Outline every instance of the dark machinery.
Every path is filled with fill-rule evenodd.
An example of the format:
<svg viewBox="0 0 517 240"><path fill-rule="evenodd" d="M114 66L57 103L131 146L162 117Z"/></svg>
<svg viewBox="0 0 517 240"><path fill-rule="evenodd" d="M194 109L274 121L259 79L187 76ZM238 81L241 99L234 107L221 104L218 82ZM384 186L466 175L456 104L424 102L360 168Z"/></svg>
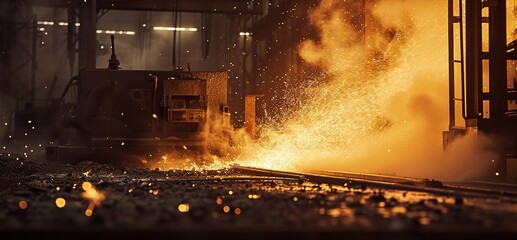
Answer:
<svg viewBox="0 0 517 240"><path fill-rule="evenodd" d="M450 124L449 131L444 132L444 146L447 147L457 136L470 133L475 134L479 132L487 135L498 141L496 149L491 150L498 153L498 157L485 160L492 162L491 167L486 174L486 179L504 180L511 176L513 181L517 180L517 175L511 172L517 172L517 89L516 80L517 64L516 44L515 39L517 31L507 34L508 16L512 12L507 10L509 1L503 0L479 0L475 1L465 0L449 0L449 82ZM514 41L507 41L512 37Z"/></svg>
<svg viewBox="0 0 517 240"><path fill-rule="evenodd" d="M77 104L64 116L63 125L67 127L62 131L59 144L47 147L47 159L64 162L74 162L86 160L101 161L113 161L121 156L159 156L173 150L188 149L202 153L206 151L205 132L208 121L220 121L229 125L229 116L227 102L227 72L205 72L183 71L180 66L174 71L119 70L119 61L117 60L112 35L112 55L107 69L81 69L78 76L71 81L77 85Z"/></svg>

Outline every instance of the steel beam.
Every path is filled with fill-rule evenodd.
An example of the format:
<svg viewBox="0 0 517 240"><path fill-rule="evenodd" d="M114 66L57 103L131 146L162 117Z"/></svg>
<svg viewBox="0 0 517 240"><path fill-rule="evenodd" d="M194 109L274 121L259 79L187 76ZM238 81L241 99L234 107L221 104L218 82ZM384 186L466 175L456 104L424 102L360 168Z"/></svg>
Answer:
<svg viewBox="0 0 517 240"><path fill-rule="evenodd" d="M85 2L80 2L79 9L79 20L81 24L79 28L79 68L96 68L96 26L97 18L96 1L87 1Z"/></svg>
<svg viewBox="0 0 517 240"><path fill-rule="evenodd" d="M262 1L230 0L178 0L178 5L176 5L176 1L164 0L105 0L101 1L96 1L98 9L129 10L162 11L167 11L194 12L222 13L227 14L263 14L263 10ZM29 0L35 6L41 6L67 8L70 1L66 0Z"/></svg>

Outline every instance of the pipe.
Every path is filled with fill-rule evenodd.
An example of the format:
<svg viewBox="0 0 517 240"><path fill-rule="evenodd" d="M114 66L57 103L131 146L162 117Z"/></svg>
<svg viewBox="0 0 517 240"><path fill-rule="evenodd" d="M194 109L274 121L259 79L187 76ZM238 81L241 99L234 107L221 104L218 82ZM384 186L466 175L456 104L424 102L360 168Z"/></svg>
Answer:
<svg viewBox="0 0 517 240"><path fill-rule="evenodd" d="M152 103L152 113L151 118L152 116L151 126L153 134L155 131L156 133L156 121L158 117L156 113L157 92L158 88L158 78L156 75L152 74L149 75L149 76L153 81Z"/></svg>

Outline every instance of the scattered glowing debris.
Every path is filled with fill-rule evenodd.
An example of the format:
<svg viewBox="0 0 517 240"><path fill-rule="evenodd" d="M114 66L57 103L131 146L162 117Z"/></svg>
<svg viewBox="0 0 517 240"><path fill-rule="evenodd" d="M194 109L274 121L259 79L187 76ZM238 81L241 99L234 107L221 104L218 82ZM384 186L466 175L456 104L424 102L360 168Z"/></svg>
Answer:
<svg viewBox="0 0 517 240"><path fill-rule="evenodd" d="M132 193L134 190L134 188L130 188L128 191L128 193Z"/></svg>
<svg viewBox="0 0 517 240"><path fill-rule="evenodd" d="M318 212L319 212L320 215L324 215L325 213L325 208L320 208Z"/></svg>
<svg viewBox="0 0 517 240"><path fill-rule="evenodd" d="M88 218L89 217L93 214L94 207L95 209L95 204L92 202L90 202L87 209L85 210L85 214Z"/></svg>
<svg viewBox="0 0 517 240"><path fill-rule="evenodd" d="M234 212L236 215L240 215L241 213L241 209L240 208L236 208L235 207Z"/></svg>
<svg viewBox="0 0 517 240"><path fill-rule="evenodd" d="M223 202L222 198L218 196L216 199L216 201L217 205L221 205Z"/></svg>
<svg viewBox="0 0 517 240"><path fill-rule="evenodd" d="M85 211L85 215L88 217L90 217L92 215L93 211L89 209L88 209Z"/></svg>
<svg viewBox="0 0 517 240"><path fill-rule="evenodd" d="M152 114L152 116L154 119L158 119L158 116L156 114Z"/></svg>
<svg viewBox="0 0 517 240"><path fill-rule="evenodd" d="M74 183L73 187L71 188L76 189L77 184Z"/></svg>
<svg viewBox="0 0 517 240"><path fill-rule="evenodd" d="M431 223L431 219L427 217L421 217L423 218L419 218L419 220L418 220L421 225L429 225Z"/></svg>
<svg viewBox="0 0 517 240"><path fill-rule="evenodd" d="M55 201L55 203L58 208L62 208L65 207L66 203L66 200L65 199L60 197L61 198L57 198Z"/></svg>
<svg viewBox="0 0 517 240"><path fill-rule="evenodd" d="M184 144L183 149L187 150L187 148Z"/></svg>
<svg viewBox="0 0 517 240"><path fill-rule="evenodd" d="M121 142L121 146L124 146L125 144L125 142Z"/></svg>
<svg viewBox="0 0 517 240"><path fill-rule="evenodd" d="M189 204L186 203L178 205L178 210L183 213L188 212L190 207L189 208Z"/></svg>
<svg viewBox="0 0 517 240"><path fill-rule="evenodd" d="M223 211L226 213L229 213L230 211L230 207L226 205L226 206L223 207Z"/></svg>
<svg viewBox="0 0 517 240"><path fill-rule="evenodd" d="M81 195L83 198L89 200L89 201L97 206L99 206L101 203L105 198L104 194L97 190L92 184L88 182L84 182L82 186L84 191Z"/></svg>
<svg viewBox="0 0 517 240"><path fill-rule="evenodd" d="M495 175L498 176L501 174L498 172L496 172Z"/></svg>
<svg viewBox="0 0 517 240"><path fill-rule="evenodd" d="M298 201L298 197L293 197L293 201L296 202Z"/></svg>
<svg viewBox="0 0 517 240"><path fill-rule="evenodd" d="M234 192L231 190L229 191L228 192L229 195L233 195Z"/></svg>
<svg viewBox="0 0 517 240"><path fill-rule="evenodd" d="M91 171L92 170L87 170L89 171L83 172L83 174L85 177L89 177L89 175Z"/></svg>
<svg viewBox="0 0 517 240"><path fill-rule="evenodd" d="M256 194L249 194L248 197L250 199L260 199L260 195Z"/></svg>
<svg viewBox="0 0 517 240"><path fill-rule="evenodd" d="M84 191L88 191L93 188L92 187L92 186L90 182L83 182L82 187L82 188Z"/></svg>
<svg viewBox="0 0 517 240"><path fill-rule="evenodd" d="M18 205L20 209L24 210L28 207L28 203L26 201L22 200L20 201L19 201Z"/></svg>
<svg viewBox="0 0 517 240"><path fill-rule="evenodd" d="M56 191L60 191L60 187L58 187L60 186L56 187Z"/></svg>

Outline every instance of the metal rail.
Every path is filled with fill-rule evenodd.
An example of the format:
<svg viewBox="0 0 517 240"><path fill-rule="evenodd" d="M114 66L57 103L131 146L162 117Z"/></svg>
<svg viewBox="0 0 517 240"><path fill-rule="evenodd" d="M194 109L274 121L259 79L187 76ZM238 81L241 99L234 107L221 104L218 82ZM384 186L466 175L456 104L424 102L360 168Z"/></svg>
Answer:
<svg viewBox="0 0 517 240"><path fill-rule="evenodd" d="M249 167L237 166L231 168L238 173L252 175L297 178L301 181L308 181L316 183L323 183L341 185L353 188L365 188L365 187L386 189L408 191L425 192L425 193L456 197L494 198L503 199L510 201L517 201L517 191L497 189L493 187L493 182L491 188L486 188L475 186L467 186L467 184L473 184L476 182L464 183L442 184L441 182L434 180L411 178L392 176L332 171L309 171L301 173L281 171Z"/></svg>

